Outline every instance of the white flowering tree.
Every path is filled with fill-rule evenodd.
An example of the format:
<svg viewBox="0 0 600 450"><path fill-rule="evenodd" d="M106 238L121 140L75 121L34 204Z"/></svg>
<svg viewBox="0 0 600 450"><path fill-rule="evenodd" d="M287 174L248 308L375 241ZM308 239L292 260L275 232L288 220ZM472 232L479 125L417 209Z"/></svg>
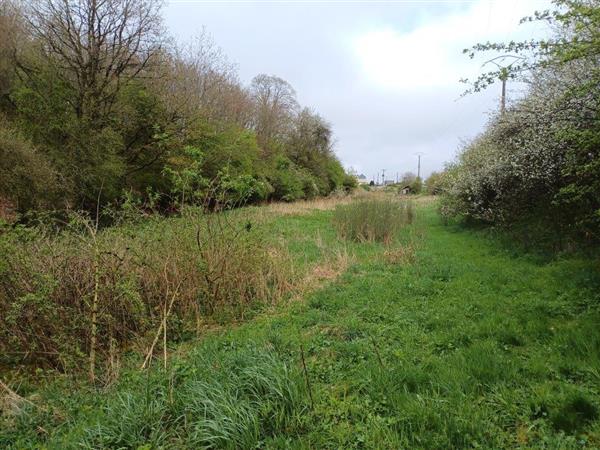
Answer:
<svg viewBox="0 0 600 450"><path fill-rule="evenodd" d="M563 240L564 237L600 241L600 2L596 0L561 1L555 1L556 11L539 13L525 20L544 20L552 23L556 30L555 38L546 41L503 44L486 44L475 46L472 51L511 51L528 57L511 68L511 77L519 77L528 83L529 88L526 97L492 118L484 133L464 146L456 161L446 169L444 184L446 196L443 208L445 213L509 227L521 224L537 224ZM499 74L488 72L473 83L473 91L482 90Z"/></svg>

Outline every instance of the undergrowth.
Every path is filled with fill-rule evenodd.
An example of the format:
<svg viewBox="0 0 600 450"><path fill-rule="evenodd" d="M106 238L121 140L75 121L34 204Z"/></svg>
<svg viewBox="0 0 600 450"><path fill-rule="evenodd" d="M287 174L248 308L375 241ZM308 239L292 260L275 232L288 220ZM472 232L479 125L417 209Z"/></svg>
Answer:
<svg viewBox="0 0 600 450"><path fill-rule="evenodd" d="M0 363L8 365L22 364L57 369L64 372L75 371L85 357L89 360L91 379L98 369L110 378L121 352L136 346L151 358L155 348L200 332L205 325L215 320L225 322L243 318L257 306L274 304L292 289L294 277L285 248L270 240L260 223L249 216L235 212L207 213L191 209L185 217L170 219L150 218L141 223L127 224L99 231L87 217L76 216L65 231L57 235L40 229L19 229L0 235L0 333Z"/></svg>
<svg viewBox="0 0 600 450"><path fill-rule="evenodd" d="M414 207L411 201L393 199L388 197L363 199L347 204L337 206L334 211L333 222L335 227L342 238L360 242L381 242L389 244L401 228L406 225L412 223L414 216Z"/></svg>
<svg viewBox="0 0 600 450"><path fill-rule="evenodd" d="M265 225L268 231L287 241L291 264L304 269L323 266L324 253L343 248L351 257L344 273L292 302L288 302L237 327L205 335L200 342L182 344L166 366L139 372L137 356L114 384L102 390L72 383L72 379L48 377L44 387L10 383L18 392L32 402L0 419L0 448L225 448L424 449L479 448L575 449L600 447L600 335L598 331L600 279L596 260L567 257L543 262L524 254L517 254L486 238L485 232L443 225L431 204L419 207L413 223L400 228L392 243L341 241L331 224L335 213L329 210L282 216Z"/></svg>

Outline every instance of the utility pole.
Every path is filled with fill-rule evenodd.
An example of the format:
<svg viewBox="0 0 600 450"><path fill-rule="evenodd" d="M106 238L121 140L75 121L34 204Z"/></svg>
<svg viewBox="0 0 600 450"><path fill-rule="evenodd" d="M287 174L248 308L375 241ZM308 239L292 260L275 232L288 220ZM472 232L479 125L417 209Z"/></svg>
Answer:
<svg viewBox="0 0 600 450"><path fill-rule="evenodd" d="M505 113L506 107L506 83L509 77L510 70L514 64L518 61L525 59L526 58L515 55L503 55L491 59L485 62L482 67L490 63L495 65L499 70L498 75L502 85L500 103L500 112L502 116ZM507 65L502 65L495 61L499 60L501 63L508 59L512 59L511 63Z"/></svg>
<svg viewBox="0 0 600 450"><path fill-rule="evenodd" d="M420 174L421 160L421 156L425 154L422 152L418 152L414 154L418 156L418 165L417 178L420 179Z"/></svg>
<svg viewBox="0 0 600 450"><path fill-rule="evenodd" d="M508 70L505 68L503 68L502 71L500 78L502 83L500 112L503 114L505 113L506 105L506 83L508 76Z"/></svg>
<svg viewBox="0 0 600 450"><path fill-rule="evenodd" d="M399 180L399 174L400 173L396 172L396 184L398 184Z"/></svg>
<svg viewBox="0 0 600 450"><path fill-rule="evenodd" d="M382 185L385 185L385 169L382 169Z"/></svg>

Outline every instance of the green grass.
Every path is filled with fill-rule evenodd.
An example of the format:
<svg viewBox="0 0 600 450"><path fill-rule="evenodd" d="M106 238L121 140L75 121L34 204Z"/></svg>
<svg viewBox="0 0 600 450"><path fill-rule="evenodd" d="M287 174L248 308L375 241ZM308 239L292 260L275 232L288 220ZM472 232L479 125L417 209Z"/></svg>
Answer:
<svg viewBox="0 0 600 450"><path fill-rule="evenodd" d="M219 331L195 343L182 345L166 371L158 369L145 373L126 368L117 383L100 392L54 376L33 398L41 408L30 407L0 423L0 448L341 448L348 449L549 448L600 448L600 276L597 262L574 258L545 261L510 252L482 232L442 225L431 206L419 206L414 224L401 230L395 245L412 245L415 249L414 263L392 264L385 257L382 244L342 242L336 236L330 211L279 217L268 224L275 239L285 239L298 268L317 264L338 247L354 255L353 264L337 279L301 299L265 312L244 325ZM311 402L302 365L301 348L304 354L313 402ZM21 386L21 393L30 395L32 387Z"/></svg>

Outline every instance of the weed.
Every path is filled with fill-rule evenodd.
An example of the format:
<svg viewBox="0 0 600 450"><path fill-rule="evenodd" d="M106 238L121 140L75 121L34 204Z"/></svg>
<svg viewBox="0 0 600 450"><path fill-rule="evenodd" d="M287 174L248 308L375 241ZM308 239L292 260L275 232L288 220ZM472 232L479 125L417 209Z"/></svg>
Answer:
<svg viewBox="0 0 600 450"><path fill-rule="evenodd" d="M174 219L149 219L141 224L121 226L91 234L72 227L59 236L32 229L27 234L7 233L0 237L0 245L4 258L0 266L0 350L4 363L52 367L64 372L76 370L83 355L90 355L90 376L101 362L109 378L114 378L120 353L134 345L141 345L151 361L155 347L161 346L166 357L166 343L191 332L199 333L205 322L217 317L244 318L249 309L261 304L274 304L291 289L290 264L285 250L268 240L264 232L243 213L188 211L185 217Z"/></svg>
<svg viewBox="0 0 600 450"><path fill-rule="evenodd" d="M414 216L414 208L411 202L395 200L388 198L370 199L358 200L349 204L337 206L334 211L334 225L342 238L360 242L382 242L388 245L402 226L412 223Z"/></svg>

